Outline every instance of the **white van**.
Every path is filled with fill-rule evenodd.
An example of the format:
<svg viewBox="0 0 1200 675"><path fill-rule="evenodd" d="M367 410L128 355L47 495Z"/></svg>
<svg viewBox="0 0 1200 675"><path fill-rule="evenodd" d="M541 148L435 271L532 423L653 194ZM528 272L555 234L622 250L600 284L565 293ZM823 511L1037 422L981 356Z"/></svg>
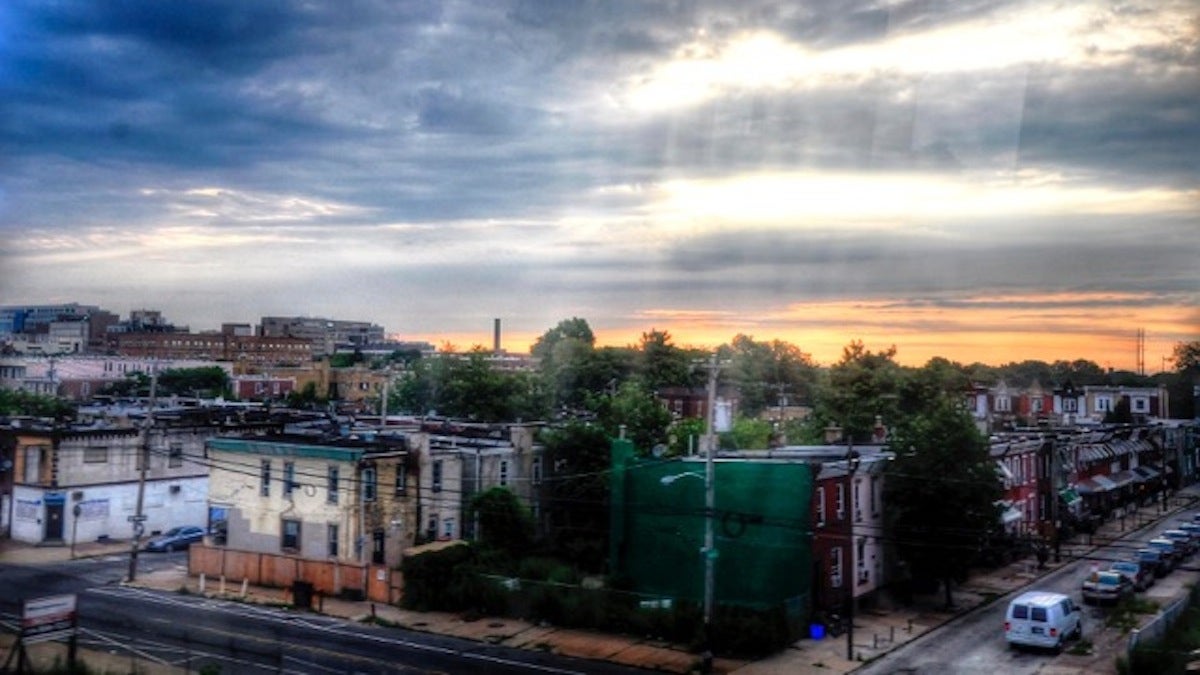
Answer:
<svg viewBox="0 0 1200 675"><path fill-rule="evenodd" d="M1046 591L1029 591L1023 593L1009 603L1005 618L1005 637L1010 646L1029 646L1061 649L1066 639L1082 637L1082 609L1065 594Z"/></svg>

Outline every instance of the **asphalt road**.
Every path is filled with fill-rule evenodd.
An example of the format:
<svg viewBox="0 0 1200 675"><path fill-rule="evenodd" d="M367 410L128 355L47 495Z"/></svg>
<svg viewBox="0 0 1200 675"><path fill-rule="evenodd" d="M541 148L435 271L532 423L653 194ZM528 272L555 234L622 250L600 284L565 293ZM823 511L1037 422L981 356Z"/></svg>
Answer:
<svg viewBox="0 0 1200 675"><path fill-rule="evenodd" d="M1009 600L1021 591L1016 591L956 619L949 624L891 652L855 671L856 675L925 674L954 673L964 675L1031 675L1048 670L1054 665L1056 654L1045 650L1011 649L1003 637L1004 614ZM1081 582L1093 564L1107 567L1108 561L1124 559L1143 543L1162 530L1170 529L1168 522L1191 517L1190 510L1172 516L1165 522L1158 522L1128 533L1124 538L1070 563L1038 581L1032 588L1068 594L1084 608L1084 639L1103 626L1110 607L1083 605L1080 590ZM1179 585L1182 580L1195 581L1199 554L1158 583L1163 589L1170 584Z"/></svg>
<svg viewBox="0 0 1200 675"><path fill-rule="evenodd" d="M578 674L646 672L606 663L581 660L534 651L512 649L453 638L365 624L282 609L118 585L127 571L128 559L110 558L64 562L35 567L0 565L0 620L7 630L15 630L23 599L70 593L77 593L80 622L80 644L83 648L119 650L150 660L198 671L208 665L220 667L220 673L523 673ZM139 557L139 569L144 572L158 565L182 564L184 553Z"/></svg>

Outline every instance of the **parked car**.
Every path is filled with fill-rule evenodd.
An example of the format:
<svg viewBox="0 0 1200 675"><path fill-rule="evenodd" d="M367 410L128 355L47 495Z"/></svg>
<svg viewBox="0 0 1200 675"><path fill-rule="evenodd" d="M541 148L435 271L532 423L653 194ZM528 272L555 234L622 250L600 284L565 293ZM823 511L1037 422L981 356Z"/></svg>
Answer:
<svg viewBox="0 0 1200 675"><path fill-rule="evenodd" d="M1146 547L1159 551L1168 562L1169 569L1174 570L1183 560L1183 554L1180 544L1169 539L1161 538L1155 538L1150 540L1146 543Z"/></svg>
<svg viewBox="0 0 1200 675"><path fill-rule="evenodd" d="M1159 536L1179 543L1180 547L1183 551L1185 557L1189 557L1196 552L1200 545L1200 539L1185 531L1177 529L1170 529L1162 532Z"/></svg>
<svg viewBox="0 0 1200 675"><path fill-rule="evenodd" d="M1200 524L1189 521L1182 521L1174 528L1187 532L1195 537L1200 538Z"/></svg>
<svg viewBox="0 0 1200 675"><path fill-rule="evenodd" d="M1137 561L1150 569L1156 578L1164 577L1170 570L1170 566L1169 561L1165 559L1162 552L1158 550L1146 548L1135 550L1134 557Z"/></svg>
<svg viewBox="0 0 1200 675"><path fill-rule="evenodd" d="M1135 560L1119 561L1111 564L1109 570L1120 573L1130 579L1136 591L1143 591L1153 585L1155 578L1152 568Z"/></svg>
<svg viewBox="0 0 1200 675"><path fill-rule="evenodd" d="M1083 632L1082 611L1067 595L1046 591L1027 591L1011 601L1007 607L1004 624L1005 638L1010 647L1026 646L1045 647L1060 650L1067 639L1081 637Z"/></svg>
<svg viewBox="0 0 1200 675"><path fill-rule="evenodd" d="M145 551L162 552L169 552L188 548L191 544L202 541L204 534L204 529L197 526L178 526L170 529L148 540L144 547Z"/></svg>
<svg viewBox="0 0 1200 675"><path fill-rule="evenodd" d="M1082 597L1085 604L1110 602L1115 603L1133 594L1134 590L1133 582L1127 577L1119 572L1109 571L1092 571L1084 580L1082 584Z"/></svg>

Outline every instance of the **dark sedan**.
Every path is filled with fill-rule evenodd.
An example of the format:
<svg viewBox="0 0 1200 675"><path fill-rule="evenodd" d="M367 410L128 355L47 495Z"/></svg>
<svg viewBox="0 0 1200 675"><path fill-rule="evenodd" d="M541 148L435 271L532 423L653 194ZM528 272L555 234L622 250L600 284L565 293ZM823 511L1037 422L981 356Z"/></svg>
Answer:
<svg viewBox="0 0 1200 675"><path fill-rule="evenodd" d="M204 530L196 526L179 526L169 530L148 540L144 547L145 551L164 552L170 552L187 548L193 543L200 542L204 536Z"/></svg>

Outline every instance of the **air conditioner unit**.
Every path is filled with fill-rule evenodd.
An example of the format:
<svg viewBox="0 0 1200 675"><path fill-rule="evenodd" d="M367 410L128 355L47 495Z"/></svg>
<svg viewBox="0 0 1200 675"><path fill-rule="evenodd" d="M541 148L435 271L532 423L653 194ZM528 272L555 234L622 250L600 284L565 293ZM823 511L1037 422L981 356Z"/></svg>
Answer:
<svg viewBox="0 0 1200 675"><path fill-rule="evenodd" d="M836 587L840 587L842 584L841 575L836 573L831 575L831 586Z"/></svg>
<svg viewBox="0 0 1200 675"><path fill-rule="evenodd" d="M72 494L72 501L82 501L84 497L84 491L74 491Z"/></svg>
<svg viewBox="0 0 1200 675"><path fill-rule="evenodd" d="M181 492L181 486L179 485L171 485L169 489L170 493L172 494L176 494L180 492Z"/></svg>

